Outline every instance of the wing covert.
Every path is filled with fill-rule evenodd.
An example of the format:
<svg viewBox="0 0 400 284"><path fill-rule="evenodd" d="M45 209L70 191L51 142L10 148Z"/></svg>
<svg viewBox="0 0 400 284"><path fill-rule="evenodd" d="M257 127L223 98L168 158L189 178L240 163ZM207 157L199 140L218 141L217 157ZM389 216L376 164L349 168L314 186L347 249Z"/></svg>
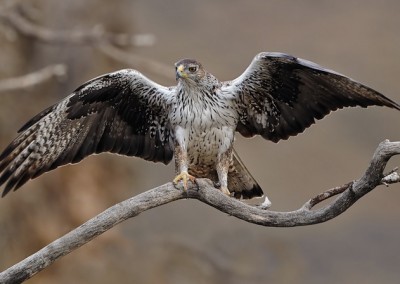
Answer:
<svg viewBox="0 0 400 284"><path fill-rule="evenodd" d="M250 137L259 134L264 138L276 142L302 132L308 127L332 111L345 107L356 106L366 107L372 105L386 106L400 110L400 106L388 98L368 87L334 71L322 67L312 62L285 54L264 52L257 55L243 74L233 81L224 83L223 91L235 94L240 108L240 119L236 130L246 137Z"/></svg>
<svg viewBox="0 0 400 284"><path fill-rule="evenodd" d="M104 75L91 80L81 86L65 99L40 113L25 124L19 131L19 135L3 152L0 156L0 185L7 182L3 196L12 189L16 190L27 181L55 168L70 163L77 163L87 156L95 153L110 152L130 156L136 156L150 161L168 163L173 158L172 137L168 121L168 107L173 98L173 89L156 84L135 70L127 69Z"/></svg>

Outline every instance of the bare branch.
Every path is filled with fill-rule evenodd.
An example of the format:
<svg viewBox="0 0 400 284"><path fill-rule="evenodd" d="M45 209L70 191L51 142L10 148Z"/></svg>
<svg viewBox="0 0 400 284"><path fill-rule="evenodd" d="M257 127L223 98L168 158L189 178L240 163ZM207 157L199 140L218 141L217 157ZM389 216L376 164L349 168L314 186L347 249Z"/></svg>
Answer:
<svg viewBox="0 0 400 284"><path fill-rule="evenodd" d="M134 66L138 69L146 70L153 73L168 79L173 79L173 73L171 67L161 63L123 50L119 47L137 46L152 46L155 42L155 37L150 34L140 34L132 35L123 33L117 34L106 32L101 25L97 25L91 30L75 30L71 31L65 30L61 31L57 30L53 30L36 24L29 20L17 11L18 5L15 3L6 8L0 9L0 21L4 22L7 29L8 38L14 38L16 35L11 35L10 28L18 34L43 42L51 44L74 44L91 45L98 49L106 55L115 60L127 65Z"/></svg>
<svg viewBox="0 0 400 284"><path fill-rule="evenodd" d="M105 42L120 46L142 46L154 44L155 39L153 35L132 35L123 33L119 34L111 33L105 31L102 25L96 25L90 30L75 30L71 31L67 30L59 31L55 31L41 26L34 23L23 16L17 11L17 5L14 5L9 8L0 10L0 19L21 34L25 36L34 38L43 42L54 44L96 44Z"/></svg>
<svg viewBox="0 0 400 284"><path fill-rule="evenodd" d="M229 198L214 188L209 180L203 179L197 179L197 186L192 185L187 191L177 190L171 182L150 190L117 204L108 209L19 263L0 273L0 283L20 283L28 279L51 264L56 260L74 250L123 221L136 216L145 211L177 200L187 198L196 199L230 215L251 223L272 227L289 227L310 225L325 222L343 213L359 199L379 185L390 178L390 183L400 183L400 176L392 170L386 176L383 172L388 160L394 155L400 154L400 142L390 142L386 140L380 143L364 175L359 179L343 186L331 189L311 199L298 210L289 212L278 212L266 210L251 206L233 198ZM314 206L327 198L340 194L335 200L320 209L310 210Z"/></svg>
<svg viewBox="0 0 400 284"><path fill-rule="evenodd" d="M131 66L135 66L135 68L148 71L163 77L167 79L174 80L174 75L173 69L172 67L154 60L153 60L131 53L125 51L112 45L104 43L96 47L106 55L115 60Z"/></svg>
<svg viewBox="0 0 400 284"><path fill-rule="evenodd" d="M342 193L353 185L353 182L350 182L346 184L341 186L330 189L324 192L319 194L304 204L302 208L306 210L310 210L316 205L322 202L323 201L328 199L334 196Z"/></svg>
<svg viewBox="0 0 400 284"><path fill-rule="evenodd" d="M51 65L43 68L39 70L33 72L19 77L15 77L7 79L0 80L0 92L10 91L32 87L33 86L42 83L55 77L56 78L60 79L66 76L67 71L67 67L63 64L54 64L56 65Z"/></svg>

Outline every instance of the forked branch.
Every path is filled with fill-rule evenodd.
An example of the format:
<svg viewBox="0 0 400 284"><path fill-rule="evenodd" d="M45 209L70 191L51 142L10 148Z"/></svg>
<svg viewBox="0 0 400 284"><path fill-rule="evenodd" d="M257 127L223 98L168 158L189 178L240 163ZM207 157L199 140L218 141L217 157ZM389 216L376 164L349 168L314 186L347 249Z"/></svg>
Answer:
<svg viewBox="0 0 400 284"><path fill-rule="evenodd" d="M400 154L400 142L391 142L387 140L380 143L374 154L369 166L363 176L359 179L329 190L316 196L308 201L298 210L289 212L277 212L263 209L262 206L254 207L235 199L226 196L214 188L209 180L198 178L197 183L186 191L176 189L171 182L152 189L117 204L111 207L85 223L27 258L6 270L0 274L0 283L20 283L28 279L51 264L59 258L78 248L116 225L145 211L179 199L196 199L209 205L225 213L251 223L271 227L289 227L310 225L324 222L336 217L345 211L364 195L380 185L400 182L400 175L394 170L386 174L382 173L390 157ZM316 210L311 209L317 204L335 195L339 196L326 205Z"/></svg>

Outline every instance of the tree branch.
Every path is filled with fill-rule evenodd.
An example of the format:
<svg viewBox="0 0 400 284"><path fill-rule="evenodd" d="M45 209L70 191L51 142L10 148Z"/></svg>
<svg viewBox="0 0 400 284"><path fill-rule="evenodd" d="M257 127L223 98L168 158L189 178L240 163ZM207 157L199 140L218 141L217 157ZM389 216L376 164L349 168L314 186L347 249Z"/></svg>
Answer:
<svg viewBox="0 0 400 284"><path fill-rule="evenodd" d="M4 22L7 27L11 29L16 33L45 43L54 44L73 44L90 45L96 48L109 57L124 64L134 66L137 68L148 71L171 80L174 79L171 67L157 61L125 51L120 47L136 46L134 47L150 46L154 44L156 38L151 34L137 34L133 35L124 33L116 34L105 31L103 26L99 25L94 26L91 30L53 30L39 25L28 19L22 14L18 10L22 4L17 2L12 1L11 4L4 6L0 11L0 21Z"/></svg>
<svg viewBox="0 0 400 284"><path fill-rule="evenodd" d="M171 71L172 67L154 60L132 53L130 53L110 44L104 43L96 47L100 50L100 51L106 55L114 60L130 66L135 66L136 69L141 70L146 70L152 73L170 80L175 80L173 74L175 73Z"/></svg>
<svg viewBox="0 0 400 284"><path fill-rule="evenodd" d="M59 79L65 77L67 73L67 67L63 64L57 64L53 65L47 66L41 69L25 75L19 77L15 77L7 79L0 79L0 92L10 91L32 87L33 86L44 82L53 78L54 77Z"/></svg>
<svg viewBox="0 0 400 284"><path fill-rule="evenodd" d="M18 11L20 3L15 3L0 10L0 19L20 34L44 42L54 44L90 44L92 45L106 42L107 43L119 46L146 46L154 44L154 36L149 34L133 35L122 33L116 34L105 31L103 25L95 25L91 30L62 30L56 31L39 25L29 20L20 13Z"/></svg>
<svg viewBox="0 0 400 284"><path fill-rule="evenodd" d="M51 264L56 260L76 249L125 220L134 217L147 210L181 199L189 198L196 199L230 215L251 223L271 227L289 227L310 225L324 222L336 217L345 211L363 196L379 185L400 182L400 175L394 170L386 174L382 173L388 161L392 156L400 154L400 142L391 142L386 140L380 143L374 154L369 166L363 176L359 179L329 190L316 196L305 203L300 209L289 212L275 212L248 205L238 200L226 196L214 188L210 180L204 179L197 179L197 185L192 185L187 191L177 190L171 182L149 190L136 196L116 204L67 234L20 262L0 273L0 283L20 283L28 279ZM335 195L339 195L335 200L319 209L311 210L315 205Z"/></svg>

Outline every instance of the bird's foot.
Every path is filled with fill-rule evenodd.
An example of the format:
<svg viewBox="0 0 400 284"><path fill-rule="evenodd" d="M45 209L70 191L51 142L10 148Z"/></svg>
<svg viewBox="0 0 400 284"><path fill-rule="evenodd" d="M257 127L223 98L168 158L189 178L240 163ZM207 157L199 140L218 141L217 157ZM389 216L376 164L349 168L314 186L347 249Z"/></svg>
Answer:
<svg viewBox="0 0 400 284"><path fill-rule="evenodd" d="M193 183L197 182L196 181L196 178L188 173L189 172L183 171L173 179L174 186L175 185L177 185L181 180L183 183L183 187L186 192L187 189L187 185L189 180Z"/></svg>

